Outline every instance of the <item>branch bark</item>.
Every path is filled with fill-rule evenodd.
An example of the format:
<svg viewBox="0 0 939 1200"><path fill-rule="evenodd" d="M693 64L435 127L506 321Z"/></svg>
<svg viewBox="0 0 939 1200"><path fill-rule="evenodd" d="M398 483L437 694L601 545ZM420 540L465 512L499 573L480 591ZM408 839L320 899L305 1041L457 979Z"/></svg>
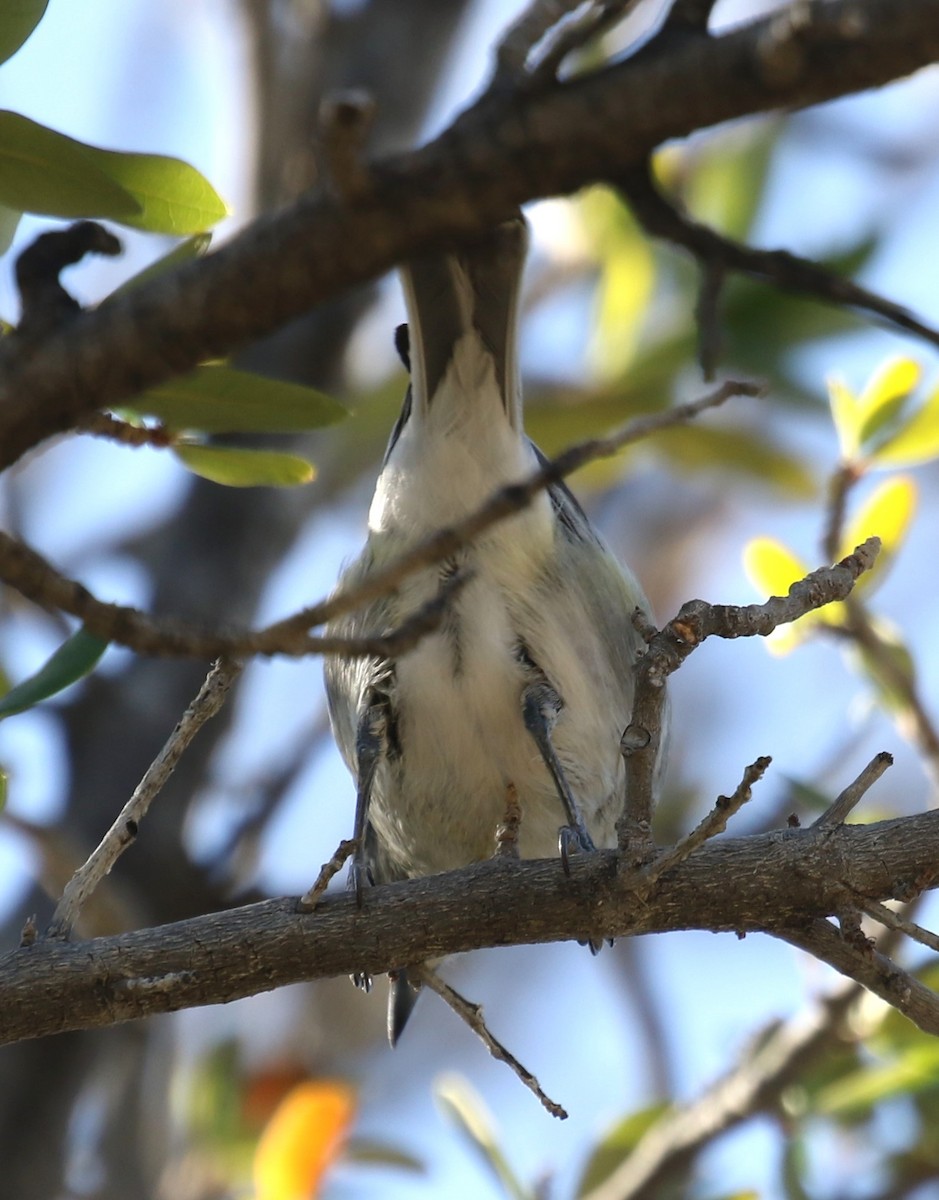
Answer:
<svg viewBox="0 0 939 1200"><path fill-rule="evenodd" d="M448 239L473 234L507 215L517 204L606 180L639 163L657 144L718 123L775 109L803 107L888 83L939 59L939 0L812 0L714 38L695 38L646 48L636 58L536 90L493 88L437 139L413 153L385 159L371 167L363 194L348 202L321 189L280 214L261 220L216 253L75 319L43 344L41 353L16 354L13 338L0 392L0 468L9 465L43 439L73 426L83 415L123 399L214 356L225 355L354 284L376 277L399 261Z"/></svg>
<svg viewBox="0 0 939 1200"><path fill-rule="evenodd" d="M75 1029L97 1027L192 1006L224 1002L302 980L366 971L377 974L438 956L492 946L697 929L737 932L770 932L794 942L816 928L812 922L842 911L854 899L884 900L933 875L939 856L939 811L872 824L790 830L710 842L660 878L654 891L638 903L628 875L617 878L615 852L572 857L567 877L558 861L516 861L500 857L455 872L367 890L361 909L344 893L325 897L312 914L299 912L296 898L282 898L113 937L68 944L47 938L9 952L0 962L0 1044ZM837 951L838 934L833 925L826 934L825 958L858 957L855 950Z"/></svg>

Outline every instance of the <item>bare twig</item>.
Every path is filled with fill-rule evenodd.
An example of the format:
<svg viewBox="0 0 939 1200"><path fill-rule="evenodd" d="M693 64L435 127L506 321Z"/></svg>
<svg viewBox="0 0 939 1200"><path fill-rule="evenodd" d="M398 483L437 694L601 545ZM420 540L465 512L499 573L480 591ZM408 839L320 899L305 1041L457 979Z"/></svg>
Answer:
<svg viewBox="0 0 939 1200"><path fill-rule="evenodd" d="M822 551L825 557L830 560L836 556L841 543L848 497L851 489L858 481L861 474L856 464L850 463L842 463L832 476L828 486L828 499L824 533L822 539Z"/></svg>
<svg viewBox="0 0 939 1200"><path fill-rule="evenodd" d="M66 229L47 232L36 238L17 258L15 272L17 286L20 294L22 311L19 327L12 336L13 346L36 342L81 311L81 307L59 282L59 274L65 268L78 262L88 254L115 256L121 252L121 242L97 222L85 220L73 224Z"/></svg>
<svg viewBox="0 0 939 1200"><path fill-rule="evenodd" d="M494 74L491 87L496 89L509 85L517 85L524 81L532 53L553 28L566 16L582 6L585 0L532 0L517 19L508 27L496 49Z"/></svg>
<svg viewBox="0 0 939 1200"><path fill-rule="evenodd" d="M196 697L181 718L175 729L110 828L83 866L77 870L67 885L53 915L47 935L54 938L68 937L83 906L113 867L122 853L136 838L139 824L147 812L152 802L162 790L184 752L199 730L221 707L231 686L242 670L241 663L229 660L221 660L214 664Z"/></svg>
<svg viewBox="0 0 939 1200"><path fill-rule="evenodd" d="M879 752L854 781L843 790L829 808L812 823L813 827L830 827L842 824L871 787L893 763L893 756L887 752Z"/></svg>
<svg viewBox="0 0 939 1200"><path fill-rule="evenodd" d="M874 948L869 941L860 946L855 938L845 936L828 920L816 919L800 927L769 931L776 936L804 950L865 987L902 1013L927 1034L939 1035L939 996Z"/></svg>
<svg viewBox="0 0 939 1200"><path fill-rule="evenodd" d="M103 412L96 412L81 420L77 426L77 431L108 439L130 447L151 446L164 449L174 443L174 437L163 425L149 426L134 425Z"/></svg>
<svg viewBox="0 0 939 1200"><path fill-rule="evenodd" d="M855 899L859 909L874 920L889 929L907 936L939 954L939 936L907 918L880 902L868 900L859 896Z"/></svg>
<svg viewBox="0 0 939 1200"><path fill-rule="evenodd" d="M525 1086L534 1094L545 1109L552 1115L562 1120L568 1117L566 1110L546 1095L535 1076L522 1065L491 1033L485 1023L481 1006L469 1001L444 982L432 968L425 964L418 968L408 968L409 974L436 993L451 1009L481 1040L494 1058L507 1064Z"/></svg>
<svg viewBox="0 0 939 1200"><path fill-rule="evenodd" d="M259 631L228 635L194 629L178 621L152 617L136 609L99 601L82 585L61 575L33 549L0 530L0 578L43 607L56 608L79 618L92 633L142 653L201 658L279 654L302 655L313 653L389 657L397 657L438 625L455 590L468 580L463 572L445 581L436 597L391 633L355 638L310 635L307 631L395 590L402 581L416 571L450 556L486 529L527 506L542 490L593 460L617 453L620 449L664 429L686 423L734 395L761 395L761 386L747 381L728 381L700 399L657 414L635 419L611 435L579 442L517 484L500 489L476 511L458 523L437 531L381 570L370 574L363 582Z"/></svg>
<svg viewBox="0 0 939 1200"><path fill-rule="evenodd" d="M355 839L343 839L330 859L322 867L316 880L310 889L297 900L297 911L303 913L312 913L326 891L329 884L355 850Z"/></svg>
<svg viewBox="0 0 939 1200"><path fill-rule="evenodd" d="M506 788L506 800L503 818L496 828L496 852L497 856L519 859L519 853L518 842L522 816L517 787L510 781Z"/></svg>
<svg viewBox="0 0 939 1200"><path fill-rule="evenodd" d="M670 9L662 30L683 29L701 33L706 33L711 13L718 0L675 0Z"/></svg>
<svg viewBox="0 0 939 1200"><path fill-rule="evenodd" d="M879 538L870 538L835 566L820 568L791 586L786 597L772 597L762 604L743 606L712 605L698 599L684 604L676 617L658 633L642 624L648 647L637 666L632 716L620 742L625 764L626 804L617 826L622 868L630 871L651 857L650 827L665 708L665 681L707 637L766 636L781 624L788 623L835 600L844 600L850 593L858 576L872 567L880 547Z"/></svg>
<svg viewBox="0 0 939 1200"><path fill-rule="evenodd" d="M663 238L690 251L706 271L713 273L718 266L723 273L736 272L773 285L781 290L806 294L830 303L855 308L883 319L893 326L915 334L935 346L939 346L939 330L925 324L902 307L834 273L820 264L781 250L769 251L759 250L735 241L689 218L661 193L654 182L647 163L622 173L617 181L637 219L651 236ZM716 300L712 287L708 302L713 307Z"/></svg>
<svg viewBox="0 0 939 1200"><path fill-rule="evenodd" d="M724 831L729 820L752 796L752 785L762 778L772 761L770 757L764 755L746 768L740 783L731 796L719 796L714 806L696 828L669 849L664 852L644 869L640 877L640 886L652 886L666 872L681 863L706 841Z"/></svg>

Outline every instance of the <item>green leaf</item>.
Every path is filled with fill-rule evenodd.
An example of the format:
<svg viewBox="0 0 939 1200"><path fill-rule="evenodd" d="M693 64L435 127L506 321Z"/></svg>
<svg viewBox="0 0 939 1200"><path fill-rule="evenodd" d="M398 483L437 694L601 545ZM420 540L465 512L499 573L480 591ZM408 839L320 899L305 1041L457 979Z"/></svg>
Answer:
<svg viewBox="0 0 939 1200"><path fill-rule="evenodd" d="M520 1181L497 1143L490 1119L484 1108L481 1100L464 1079L455 1075L447 1075L438 1081L435 1090L437 1100L444 1111L455 1123L471 1147L478 1155L511 1200L534 1200L534 1193Z"/></svg>
<svg viewBox="0 0 939 1200"><path fill-rule="evenodd" d="M396 1147L374 1141L356 1138L349 1141L343 1151L343 1160L368 1165L387 1166L419 1174L426 1174L426 1165L418 1158Z"/></svg>
<svg viewBox="0 0 939 1200"><path fill-rule="evenodd" d="M83 152L91 163L118 184L138 202L140 212L120 218L122 224L146 231L180 236L204 231L230 213L228 207L205 177L191 165L177 158L159 155L112 151L84 145Z"/></svg>
<svg viewBox="0 0 939 1200"><path fill-rule="evenodd" d="M8 774L4 769L0 768L0 813L4 810L6 806L8 797L8 790L9 778Z"/></svg>
<svg viewBox="0 0 939 1200"><path fill-rule="evenodd" d="M157 259L128 279L108 295L102 303L105 304L183 263L202 256L209 247L212 237L210 233L195 233L180 243L166 254Z"/></svg>
<svg viewBox="0 0 939 1200"><path fill-rule="evenodd" d="M6 253L12 243L22 215L19 211L0 205L0 254Z"/></svg>
<svg viewBox="0 0 939 1200"><path fill-rule="evenodd" d="M44 15L49 0L4 0L0 10L0 64L10 59L29 37Z"/></svg>
<svg viewBox="0 0 939 1200"><path fill-rule="evenodd" d="M745 548L743 562L748 579L758 592L767 596L786 596L790 587L808 573L808 566L781 542L768 537L760 537L751 540Z"/></svg>
<svg viewBox="0 0 939 1200"><path fill-rule="evenodd" d="M297 456L275 451L263 451L228 447L181 444L174 448L174 454L192 472L210 481L233 487L251 487L260 486L289 487L311 482L315 475L315 469L309 462Z"/></svg>
<svg viewBox="0 0 939 1200"><path fill-rule="evenodd" d="M605 1182L636 1147L646 1133L671 1107L665 1103L658 1103L630 1114L615 1124L596 1145L588 1161L577 1188L576 1196L581 1198Z"/></svg>
<svg viewBox="0 0 939 1200"><path fill-rule="evenodd" d="M870 456L878 468L918 465L939 457L939 386L927 398L924 404L889 438Z"/></svg>
<svg viewBox="0 0 939 1200"><path fill-rule="evenodd" d="M346 410L332 398L311 388L243 372L221 364L206 364L192 374L175 379L136 398L127 406L140 414L157 417L173 429L192 429L210 433L243 432L298 432L320 427L338 421L347 415Z"/></svg>
<svg viewBox="0 0 939 1200"><path fill-rule="evenodd" d="M893 624L882 617L870 618L877 637L876 645L868 646L858 642L849 642L845 652L857 671L871 684L880 702L888 712L898 715L901 719L901 729L905 723L902 719L907 712L910 692L915 685L916 673L915 661L900 632Z"/></svg>
<svg viewBox="0 0 939 1200"><path fill-rule="evenodd" d="M896 476L885 481L875 490L844 532L839 557L845 557L853 552L856 547L873 535L881 539L881 549L873 568L858 579L856 590L860 592L870 592L873 586L883 580L903 542L915 511L917 492L916 483L908 476Z"/></svg>
<svg viewBox="0 0 939 1200"><path fill-rule="evenodd" d="M14 687L0 699L0 719L23 711L59 692L89 673L98 662L107 646L108 642L81 628L56 650L39 671Z"/></svg>
<svg viewBox="0 0 939 1200"><path fill-rule="evenodd" d="M87 156L88 146L12 112L0 110L0 203L15 210L69 218L82 217L101 217L126 221L140 214L143 208L136 198Z"/></svg>

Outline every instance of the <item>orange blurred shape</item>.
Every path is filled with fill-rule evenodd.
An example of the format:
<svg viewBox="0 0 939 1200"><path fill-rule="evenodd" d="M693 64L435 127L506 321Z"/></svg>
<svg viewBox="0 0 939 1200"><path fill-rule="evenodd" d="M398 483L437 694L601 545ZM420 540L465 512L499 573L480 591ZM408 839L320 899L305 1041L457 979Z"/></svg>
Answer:
<svg viewBox="0 0 939 1200"><path fill-rule="evenodd" d="M254 1180L256 1200L309 1200L317 1195L322 1178L340 1155L355 1111L354 1093L346 1084L336 1081L308 1081L295 1086L278 1105L259 1140L254 1156Z"/></svg>

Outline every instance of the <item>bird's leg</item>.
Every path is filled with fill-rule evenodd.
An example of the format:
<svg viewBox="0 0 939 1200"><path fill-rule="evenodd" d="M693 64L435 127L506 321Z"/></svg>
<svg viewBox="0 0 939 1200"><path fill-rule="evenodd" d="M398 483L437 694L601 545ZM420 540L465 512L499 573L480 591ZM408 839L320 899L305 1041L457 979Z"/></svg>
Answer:
<svg viewBox="0 0 939 1200"><path fill-rule="evenodd" d="M572 851L591 851L595 849L578 804L572 793L550 736L564 704L561 698L543 675L527 685L522 695L522 713L525 726L532 737L551 776L566 815L567 823L559 829L559 850L565 872L569 874L569 856Z"/></svg>
<svg viewBox="0 0 939 1200"><path fill-rule="evenodd" d="M355 846L350 863L346 888L355 894L357 905L362 906L364 887L374 883L368 861L367 844L370 829L368 815L372 790L377 770L388 749L391 715L389 698L383 692L371 691L360 718L356 736L356 760L357 790L353 837ZM367 992L371 990L372 979L367 971L354 972L351 978L355 986Z"/></svg>

